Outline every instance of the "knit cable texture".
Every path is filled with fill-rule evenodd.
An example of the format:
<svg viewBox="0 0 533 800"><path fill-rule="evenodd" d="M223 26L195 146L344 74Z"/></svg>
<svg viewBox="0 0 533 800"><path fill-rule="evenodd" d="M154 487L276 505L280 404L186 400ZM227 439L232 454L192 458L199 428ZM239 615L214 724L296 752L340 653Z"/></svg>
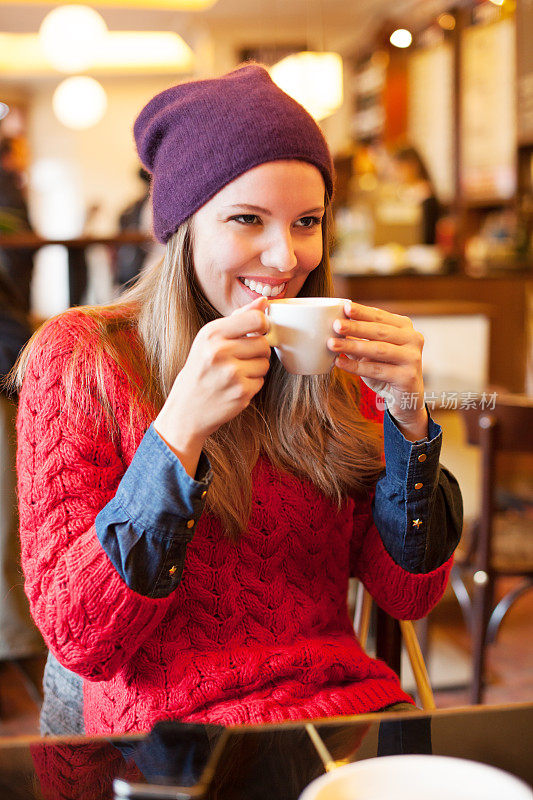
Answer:
<svg viewBox="0 0 533 800"><path fill-rule="evenodd" d="M143 776L133 762L126 763L120 752L110 744L98 741L86 742L80 741L75 744L58 743L34 744L30 745L30 751L40 791L39 796L46 800L100 800L113 797L113 778L118 777L133 782L143 781Z"/></svg>
<svg viewBox="0 0 533 800"><path fill-rule="evenodd" d="M440 598L446 585L451 562L428 574L407 574L387 554L372 520L370 498L360 502L348 497L340 511L310 483L276 471L264 457L255 465L253 507L248 531L236 545L224 537L219 520L205 512L188 547L184 576L177 590L164 600L140 596L126 587L99 544L93 524L98 511L112 498L154 412L140 408L138 431L113 442L107 426L100 424L96 394L75 379L71 393L79 414L65 414L64 372L74 343L85 337L85 358L89 359L96 337L89 337L79 312L70 312L49 326L30 362L21 395L18 422L18 458L22 559L32 614L47 643L61 663L84 677L86 731L89 735L148 730L160 718L227 724L257 723L367 712L410 699L401 689L396 675L384 664L366 656L355 637L346 605L349 574L358 575L383 608L399 618L423 617ZM138 401L121 371L111 361L106 364L105 377L119 429L125 431L130 405Z"/></svg>

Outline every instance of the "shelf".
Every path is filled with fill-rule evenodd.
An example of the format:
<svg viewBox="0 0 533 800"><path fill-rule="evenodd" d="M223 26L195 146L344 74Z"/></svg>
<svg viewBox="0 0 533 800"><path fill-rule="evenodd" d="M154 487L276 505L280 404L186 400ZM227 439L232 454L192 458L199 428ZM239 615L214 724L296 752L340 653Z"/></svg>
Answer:
<svg viewBox="0 0 533 800"><path fill-rule="evenodd" d="M462 199L461 202L462 207L465 211L472 210L482 210L496 208L505 208L514 206L516 202L515 196L507 198L487 198L475 200Z"/></svg>
<svg viewBox="0 0 533 800"><path fill-rule="evenodd" d="M377 281L385 280L388 281L404 281L408 280L420 282L425 281L430 281L434 282L443 281L460 281L481 282L485 280L533 280L533 267L528 268L495 270L485 274L477 276L461 273L442 273L426 274L409 271L388 274L376 273L363 273L333 272L334 280L346 278L352 280Z"/></svg>

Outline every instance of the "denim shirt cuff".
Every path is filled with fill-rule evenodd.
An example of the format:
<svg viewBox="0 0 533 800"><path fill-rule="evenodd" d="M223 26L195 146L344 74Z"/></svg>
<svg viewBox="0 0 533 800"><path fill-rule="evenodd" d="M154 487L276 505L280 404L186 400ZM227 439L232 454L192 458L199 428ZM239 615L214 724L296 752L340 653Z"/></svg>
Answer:
<svg viewBox="0 0 533 800"><path fill-rule="evenodd" d="M415 485L421 482L427 487L428 476L435 478L431 483L433 489L438 477L438 469L442 440L442 428L431 417L428 409L428 437L415 442L411 442L405 438L397 426L393 418L387 410L384 416L384 447L387 479L400 486L405 486L409 495L414 489Z"/></svg>
<svg viewBox="0 0 533 800"><path fill-rule="evenodd" d="M127 514L127 518L135 525L147 530L157 531L162 535L175 537L181 533L189 540L192 536L194 527L203 511L206 495L213 476L210 463L206 455L202 452L195 477L189 476L181 462L155 430L152 423L146 432L128 468L121 481L114 499L115 507L120 506Z"/></svg>
<svg viewBox="0 0 533 800"><path fill-rule="evenodd" d="M422 572L428 543L429 525L433 511L435 492L439 482L440 466L439 462L442 439L442 428L431 419L428 410L428 437L416 442L406 440L387 410L384 419L384 445L386 466L384 475L378 482L374 504L374 518L384 544L391 557L403 568L411 572Z"/></svg>

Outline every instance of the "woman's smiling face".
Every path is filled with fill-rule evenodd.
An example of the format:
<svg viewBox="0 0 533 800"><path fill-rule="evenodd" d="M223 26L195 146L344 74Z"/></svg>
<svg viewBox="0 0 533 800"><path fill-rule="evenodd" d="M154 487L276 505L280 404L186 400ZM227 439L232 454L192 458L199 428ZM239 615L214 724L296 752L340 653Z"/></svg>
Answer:
<svg viewBox="0 0 533 800"><path fill-rule="evenodd" d="M321 261L323 249L322 238L322 221L324 214L325 185L320 171L308 162L288 160L264 163L248 171L224 187L193 216L193 262L198 283L209 302L224 316L262 295L274 298L296 297L308 275Z"/></svg>

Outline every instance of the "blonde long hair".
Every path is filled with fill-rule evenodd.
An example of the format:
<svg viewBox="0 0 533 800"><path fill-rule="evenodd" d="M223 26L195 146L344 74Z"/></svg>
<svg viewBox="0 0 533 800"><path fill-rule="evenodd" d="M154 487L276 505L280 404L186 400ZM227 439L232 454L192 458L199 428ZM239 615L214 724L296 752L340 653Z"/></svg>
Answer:
<svg viewBox="0 0 533 800"><path fill-rule="evenodd" d="M246 529L251 507L252 491L252 469L262 450L275 467L308 479L326 495L341 504L346 493L360 493L373 486L382 467L380 427L364 418L359 410L357 385L343 372L335 368L325 376L298 376L287 373L273 354L264 385L248 407L209 437L204 447L213 467L214 477L207 499L207 508L221 519L226 534L234 540ZM88 355L83 347L76 348L65 376L68 399L74 380L88 387L91 376L95 376L100 400L108 418L113 420L113 400L108 395L104 379L104 364L110 357L121 367L139 400L150 403L156 412L162 407L177 375L184 365L195 337L203 325L220 316L205 297L196 281L192 256L192 224L188 219L169 240L163 260L143 272L137 283L116 302L107 306L79 308L93 331L96 322L99 346ZM300 293L304 296L332 296L332 284L328 252L328 222L323 225L323 259L309 275ZM34 336L20 357L13 379L20 387L30 355L46 324ZM140 346L131 348L131 330L138 332ZM133 413L129 425L136 425ZM124 342L130 345L125 355Z"/></svg>

